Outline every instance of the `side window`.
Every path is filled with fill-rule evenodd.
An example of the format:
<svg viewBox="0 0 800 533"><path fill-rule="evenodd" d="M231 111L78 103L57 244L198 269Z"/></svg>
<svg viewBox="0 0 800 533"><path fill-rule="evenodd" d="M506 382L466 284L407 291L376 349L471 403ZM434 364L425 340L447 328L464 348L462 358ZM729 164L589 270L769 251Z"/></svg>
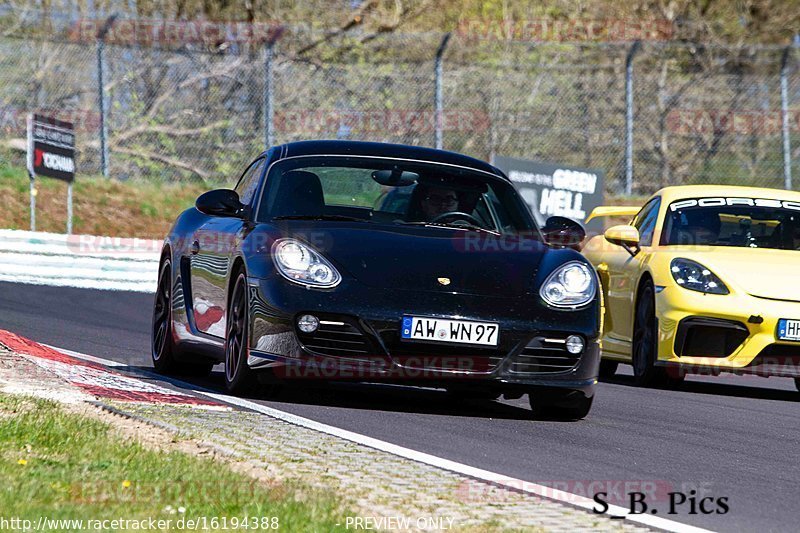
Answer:
<svg viewBox="0 0 800 533"><path fill-rule="evenodd" d="M242 203L249 206L259 185L259 179L265 162L265 158L261 158L252 163L242 176L234 189L238 194Z"/></svg>
<svg viewBox="0 0 800 533"><path fill-rule="evenodd" d="M657 222L660 204L660 198L656 198L649 202L640 212L636 217L633 224L639 232L640 236L640 246L651 246L654 232Z"/></svg>

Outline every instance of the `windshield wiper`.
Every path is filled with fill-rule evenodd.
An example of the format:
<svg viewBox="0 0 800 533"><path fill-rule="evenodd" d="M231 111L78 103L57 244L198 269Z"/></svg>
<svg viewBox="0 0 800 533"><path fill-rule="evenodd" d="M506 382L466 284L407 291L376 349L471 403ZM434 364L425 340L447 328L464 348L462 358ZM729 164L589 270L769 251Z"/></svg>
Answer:
<svg viewBox="0 0 800 533"><path fill-rule="evenodd" d="M368 222L368 220L360 218L341 215L287 215L283 216L274 217L273 220L303 220L326 221L347 221Z"/></svg>
<svg viewBox="0 0 800 533"><path fill-rule="evenodd" d="M426 226L439 227L451 229L457 229L477 231L489 233L493 235L500 235L499 231L492 230L472 224L465 223L463 224L452 224L437 222L403 222L402 225Z"/></svg>

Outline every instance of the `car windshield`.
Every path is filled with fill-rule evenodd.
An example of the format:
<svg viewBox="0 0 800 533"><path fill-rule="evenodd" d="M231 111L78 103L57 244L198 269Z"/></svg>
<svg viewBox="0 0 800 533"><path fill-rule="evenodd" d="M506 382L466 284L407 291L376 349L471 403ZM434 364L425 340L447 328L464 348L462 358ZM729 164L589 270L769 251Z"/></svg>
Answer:
<svg viewBox="0 0 800 533"><path fill-rule="evenodd" d="M664 228L662 244L669 245L699 245L800 250L800 203L770 199L736 198L701 198L674 202L668 207Z"/></svg>
<svg viewBox="0 0 800 533"><path fill-rule="evenodd" d="M300 219L313 220L350 221L392 225L409 225L443 227L469 231L480 231L507 234L523 233L538 236L532 217L511 184L499 178L474 170L440 164L388 159L325 156L290 159L275 164L270 170L257 214L259 221Z"/></svg>

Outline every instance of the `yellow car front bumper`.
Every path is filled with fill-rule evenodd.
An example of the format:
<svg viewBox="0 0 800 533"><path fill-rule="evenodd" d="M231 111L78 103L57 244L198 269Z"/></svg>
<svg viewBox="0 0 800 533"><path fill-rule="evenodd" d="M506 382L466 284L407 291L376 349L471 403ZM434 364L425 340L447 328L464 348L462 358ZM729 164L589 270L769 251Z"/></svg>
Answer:
<svg viewBox="0 0 800 533"><path fill-rule="evenodd" d="M800 342L782 341L777 338L778 320L783 319L800 319L800 302L780 301L756 297L741 293L733 293L726 295L705 294L673 285L657 288L656 304L659 332L658 362L704 369L710 373L741 370L750 373L796 377L800 376ZM708 336L719 333L712 329L699 329L694 332L695 337L707 336L694 345L694 349L687 349L687 326L695 317L726 321L735 332L731 333L733 340L728 342L729 348L715 354L698 352L697 346L708 340Z"/></svg>

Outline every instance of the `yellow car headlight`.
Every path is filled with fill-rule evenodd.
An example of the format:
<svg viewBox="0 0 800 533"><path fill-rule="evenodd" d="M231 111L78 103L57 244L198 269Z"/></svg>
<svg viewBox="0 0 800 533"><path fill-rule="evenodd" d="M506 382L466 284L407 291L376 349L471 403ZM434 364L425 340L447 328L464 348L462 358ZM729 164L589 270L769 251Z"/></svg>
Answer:
<svg viewBox="0 0 800 533"><path fill-rule="evenodd" d="M724 295L729 294L729 291L725 284L714 273L704 266L692 260L681 258L676 258L672 260L670 269L672 276L678 285L686 289L706 293Z"/></svg>

